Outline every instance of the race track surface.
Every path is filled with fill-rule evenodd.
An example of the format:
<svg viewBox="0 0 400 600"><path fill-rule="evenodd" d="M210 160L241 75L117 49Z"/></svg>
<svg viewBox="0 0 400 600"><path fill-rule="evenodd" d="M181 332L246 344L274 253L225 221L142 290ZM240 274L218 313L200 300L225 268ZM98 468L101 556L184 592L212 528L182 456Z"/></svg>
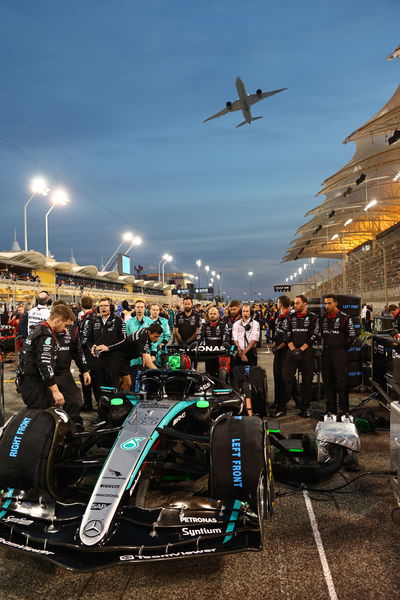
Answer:
<svg viewBox="0 0 400 600"><path fill-rule="evenodd" d="M400 597L399 561L400 557L400 527L391 521L391 511L395 505L387 476L371 476L362 478L339 492L328 494L309 492L310 500L306 502L305 493L277 483L277 492L289 494L277 497L275 514L266 524L263 552L178 560L162 563L126 565L101 572L80 574L70 573L42 560L0 548L0 600L178 600L212 598L216 600L335 600L394 600ZM361 472L389 469L389 435L385 430L372 434L361 434ZM285 432L310 432L314 430L316 420L302 420L294 409L289 416L280 422ZM12 383L5 383L7 414L23 407ZM272 355L262 348L259 363L267 369L271 399L273 390L272 371ZM344 483L343 475L339 474L319 487L329 489ZM363 396L352 396L352 403L357 405ZM358 475L342 471L346 479ZM12 377L11 367L7 366L6 377Z"/></svg>

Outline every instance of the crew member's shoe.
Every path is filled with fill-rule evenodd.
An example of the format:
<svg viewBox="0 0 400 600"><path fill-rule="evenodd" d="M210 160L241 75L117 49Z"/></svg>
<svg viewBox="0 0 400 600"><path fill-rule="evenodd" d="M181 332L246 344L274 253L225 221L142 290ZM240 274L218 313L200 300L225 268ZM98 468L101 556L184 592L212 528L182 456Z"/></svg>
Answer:
<svg viewBox="0 0 400 600"><path fill-rule="evenodd" d="M274 418L284 417L287 416L287 412L283 410L279 410L274 414Z"/></svg>
<svg viewBox="0 0 400 600"><path fill-rule="evenodd" d="M299 416L303 418L309 418L311 417L311 413L310 410L306 409L306 410L301 411Z"/></svg>
<svg viewBox="0 0 400 600"><path fill-rule="evenodd" d="M84 403L81 409L81 412L90 412L94 411L94 409L93 405L88 403Z"/></svg>

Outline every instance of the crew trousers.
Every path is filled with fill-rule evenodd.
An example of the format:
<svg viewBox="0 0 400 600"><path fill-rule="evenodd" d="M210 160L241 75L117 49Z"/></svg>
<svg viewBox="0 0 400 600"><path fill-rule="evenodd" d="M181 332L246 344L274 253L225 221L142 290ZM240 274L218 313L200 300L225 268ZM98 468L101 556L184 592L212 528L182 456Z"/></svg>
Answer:
<svg viewBox="0 0 400 600"><path fill-rule="evenodd" d="M59 373L56 373L55 378L57 385L61 393L63 394L65 403L62 408L63 408L73 422L80 421L80 412L82 405L82 395L80 390L76 384L73 376L70 370L66 370Z"/></svg>
<svg viewBox="0 0 400 600"><path fill-rule="evenodd" d="M283 375L285 390L285 408L290 399L292 394L293 381L297 368L301 373L301 381L300 392L301 400L300 407L301 411L305 411L309 408L312 396L312 383L314 371L314 358L312 348L308 348L302 352L301 361L295 361L291 351L289 349L288 351L283 364Z"/></svg>
<svg viewBox="0 0 400 600"><path fill-rule="evenodd" d="M324 348L322 354L322 376L326 401L326 412L337 413L337 395L338 397L339 410L344 413L349 412L349 399L347 381L347 372L348 354L346 349L330 348Z"/></svg>
<svg viewBox="0 0 400 600"><path fill-rule="evenodd" d="M95 358L93 362L92 383L93 392L97 403L99 399L103 394L101 388L102 386L107 387L118 388L122 371L122 362L120 354L117 352L107 352Z"/></svg>
<svg viewBox="0 0 400 600"><path fill-rule="evenodd" d="M22 399L28 408L46 409L54 405L54 401L53 396L49 388L40 377L33 377L24 375L21 387L21 393Z"/></svg>
<svg viewBox="0 0 400 600"><path fill-rule="evenodd" d="M290 352L288 348L284 347L275 354L273 364L274 388L274 402L277 410L286 410L286 391L283 373L283 368L286 356ZM301 403L297 380L294 372L291 389L291 397L294 401L297 407L299 408Z"/></svg>

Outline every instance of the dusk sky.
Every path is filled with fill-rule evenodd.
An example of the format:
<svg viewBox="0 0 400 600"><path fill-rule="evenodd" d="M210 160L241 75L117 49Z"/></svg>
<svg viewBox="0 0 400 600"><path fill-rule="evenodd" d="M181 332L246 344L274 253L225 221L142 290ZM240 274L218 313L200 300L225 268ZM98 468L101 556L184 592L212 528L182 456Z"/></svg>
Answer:
<svg viewBox="0 0 400 600"><path fill-rule="evenodd" d="M399 82L400 60L385 61L399 43L400 2L396 0L359 0L262 2L155 0L147 2L91 0L20 0L0 0L1 53L0 116L1 199L0 250L10 250L15 227L19 244L23 247L23 205L29 195L29 181L38 174L46 177L52 189L62 186L69 192L70 204L50 214L50 249L57 260L69 260L72 248L78 264L102 264L118 246L122 232L131 230L144 239L131 260L153 270L165 251L174 256L173 270L196 273L196 258L222 274L224 288L232 298L249 288L248 270L254 271L253 288L267 298L273 294L273 283L281 283L296 269L296 263L280 263L306 212L324 199L315 197L323 180L344 165L354 154L354 144L342 145L344 138L378 111L393 94ZM236 129L243 116L239 111L203 124L204 119L224 108L227 100L236 100L235 77L241 76L249 93L287 87L286 91L255 104L251 113L265 118ZM29 248L44 252L44 216L50 200L37 197L29 207Z"/></svg>

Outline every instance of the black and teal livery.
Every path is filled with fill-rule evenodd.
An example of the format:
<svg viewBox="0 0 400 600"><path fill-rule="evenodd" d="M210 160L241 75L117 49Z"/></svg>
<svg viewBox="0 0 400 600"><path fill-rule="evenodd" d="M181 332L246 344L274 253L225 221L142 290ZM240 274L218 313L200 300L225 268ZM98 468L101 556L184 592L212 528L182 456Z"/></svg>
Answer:
<svg viewBox="0 0 400 600"><path fill-rule="evenodd" d="M7 469L0 466L0 485L4 491L0 497L0 545L44 558L70 570L91 571L127 562L154 561L262 549L262 521L271 511L271 475L267 470L268 458L267 436L261 418L243 416L243 399L238 393L210 377L195 371L160 370L142 373L138 395L111 395L102 401L102 409L107 418L107 425L92 432L75 433L60 415L50 420L48 436L51 440L46 466L39 481L40 489L18 489L18 475L11 482L5 480ZM19 427L17 414L6 427L0 445L0 454ZM185 481L179 500L168 500L168 478L173 478L175 489L179 478ZM25 420L19 452L24 453L24 445L35 437L34 427ZM226 470L217 463L225 452L230 461L240 446L240 461ZM230 427L235 437L228 440ZM188 493L189 481L194 489Z"/></svg>

